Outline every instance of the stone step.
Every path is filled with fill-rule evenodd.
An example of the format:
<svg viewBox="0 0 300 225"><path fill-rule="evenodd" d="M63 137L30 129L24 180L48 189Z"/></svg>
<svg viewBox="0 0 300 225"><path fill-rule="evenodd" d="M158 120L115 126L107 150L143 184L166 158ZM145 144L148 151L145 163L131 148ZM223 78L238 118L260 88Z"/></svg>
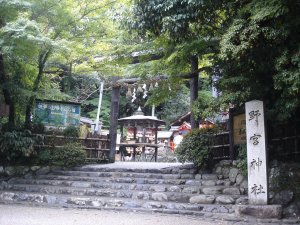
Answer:
<svg viewBox="0 0 300 225"><path fill-rule="evenodd" d="M38 179L59 180L80 181L99 182L122 183L126 183L149 184L154 184L177 185L189 185L194 186L192 185L203 186L212 186L219 185L230 186L231 182L227 179L221 180L207 180L185 179L157 179L145 178L123 177L99 177L81 176L59 175L47 174L49 175L39 175L34 178Z"/></svg>
<svg viewBox="0 0 300 225"><path fill-rule="evenodd" d="M34 179L14 178L9 181L10 185L35 185L58 186L72 187L85 188L96 188L120 190L120 189L127 190L151 191L162 192L176 192L191 193L191 194L195 193L199 193L203 190L207 192L207 189L203 189L206 187L213 187L208 185L209 186L203 185L198 183L173 185L167 184L142 184L137 182L135 183L119 183L111 182L111 180L107 180L103 179L102 180L94 181L86 180L88 181L60 180L38 179ZM234 187L225 186L221 184L220 186L224 187L225 193L230 194L231 192L236 195L241 193L238 188ZM213 191L218 191L217 189Z"/></svg>
<svg viewBox="0 0 300 225"><path fill-rule="evenodd" d="M169 166L166 168L161 168L157 169L151 168L125 168L117 168L105 167L101 167L93 165L88 165L80 167L76 167L72 170L79 171L85 171L104 172L117 172L142 173L146 173L165 174L193 174L197 173L197 169L195 169L193 165L184 165L171 167Z"/></svg>
<svg viewBox="0 0 300 225"><path fill-rule="evenodd" d="M68 186L62 186L58 185L54 186L44 185L16 184L9 184L6 189L17 191L46 193L57 194L66 194L84 196L101 196L114 198L116 197L121 198L144 199L150 199L154 201L165 201L186 202L190 202L193 197L201 196L200 200L194 199L195 201L199 201L202 203L212 203L216 200L217 202L221 202L225 204L225 202L235 203L236 199L240 198L241 195L238 189L233 190L237 192L228 193L232 188L230 189L227 187L222 186L206 187L195 189L187 189L177 193L176 189L171 191L164 188L164 193L161 186L153 186L148 190L140 190L132 189L126 190L125 187L119 189L101 188L93 187L89 187L82 185L80 187ZM203 196L209 196L209 199L202 199ZM224 196L217 200L219 196ZM225 196L227 196L225 201Z"/></svg>
<svg viewBox="0 0 300 225"><path fill-rule="evenodd" d="M23 202L34 203L40 205L56 206L63 207L72 207L89 208L106 209L110 208L115 209L123 209L127 210L129 209L140 210L145 209L158 211L166 213L181 214L195 214L200 212L211 213L225 213L230 214L234 213L234 205L230 204L212 204L184 203L170 202L166 201L164 202L160 202L149 200L134 199L114 198L99 197L81 196L77 196L58 194L29 193L25 192L7 191L0 191L0 202L3 203L25 203Z"/></svg>
<svg viewBox="0 0 300 225"><path fill-rule="evenodd" d="M51 172L53 173L51 174L57 175L74 176L95 177L120 177L124 178L126 177L135 178L156 179L194 179L196 175L192 174L162 174L148 173L128 172L104 172L86 171L82 171L70 170L66 171L62 170L56 170Z"/></svg>
<svg viewBox="0 0 300 225"><path fill-rule="evenodd" d="M215 182L216 183L220 182L225 181L229 182L229 179L224 179L221 177L219 177L215 174L185 174L187 173L181 174L163 174L143 173L139 173L135 172L131 173L127 172L102 172L80 171L76 171L72 170L67 171L63 170L55 170L50 174L54 175L78 177L101 177L110 178L108 177L115 178L130 178L143 179L141 178L148 179L155 179L172 180L176 179L187 180L196 180L196 182L200 180L200 181L208 183L210 182L211 183Z"/></svg>
<svg viewBox="0 0 300 225"><path fill-rule="evenodd" d="M35 178L39 179L60 180L79 181L100 182L121 183L127 183L148 184L161 184L178 185L187 184L185 183L192 185L192 184L197 185L201 185L201 182L196 182L192 180L178 179L157 179L143 178L123 177L94 177L76 176L56 175L40 175Z"/></svg>
<svg viewBox="0 0 300 225"><path fill-rule="evenodd" d="M189 180L177 179L156 179L134 178L115 178L111 177L107 178L99 177L101 178L95 177L67 176L52 175L40 175L36 177L27 177L27 179L21 178L14 178L9 181L9 183L15 183L40 184L59 185L63 184L69 186L71 186L73 182L79 183L80 182L85 183L89 181L93 187L93 183L97 183L94 185L99 185L99 183L103 185L110 185L115 184L116 186L120 186L120 184L130 184L134 185L135 184L140 186L143 184L144 186L151 185L164 185L168 188L174 186L174 185L179 186L183 188L194 186L228 186L228 188L231 184L229 180L216 180L218 181L210 180L197 180L193 179Z"/></svg>

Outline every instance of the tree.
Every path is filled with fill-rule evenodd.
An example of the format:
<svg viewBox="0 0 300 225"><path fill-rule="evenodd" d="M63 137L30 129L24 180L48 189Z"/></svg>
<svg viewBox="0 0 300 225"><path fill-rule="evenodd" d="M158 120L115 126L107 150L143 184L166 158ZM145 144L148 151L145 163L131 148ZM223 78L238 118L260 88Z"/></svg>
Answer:
<svg viewBox="0 0 300 225"><path fill-rule="evenodd" d="M173 76L180 74L188 74L182 77L190 78L190 95L191 103L193 105L198 96L198 84L199 72L206 71L210 65L210 58L217 50L218 39L222 31L222 27L229 17L232 11L226 4L221 1L199 1L175 0L161 1L163 0L147 1L141 0L136 2L131 10L133 14L133 19L128 21L128 26L134 30L138 30L139 35L149 38L154 38L159 47L163 49L164 57L164 63L161 65L167 65L168 69L167 74ZM191 120L191 124L193 128L197 126L196 119L192 113ZM207 62L207 65L203 65L202 61Z"/></svg>
<svg viewBox="0 0 300 225"><path fill-rule="evenodd" d="M24 112L23 108L26 108L25 119L26 126L30 128L33 105L36 97L48 98L69 99L76 93L71 90L74 86L73 77L95 73L93 66L94 57L99 49L94 47L98 44L96 40L106 35L107 30L105 26L106 18L106 11L117 1L104 1L92 3L88 0L78 2L74 0L28 0L28 2L15 0L13 1L0 1L1 7L1 32L0 36L1 48L1 71L0 75L3 93L6 103L10 105L10 121L14 124L15 116L15 104L22 105L21 110L23 120ZM76 73L75 67L80 68L83 64L88 64L87 68L92 69L89 73ZM23 97L21 101L12 91L23 90L26 94L17 94ZM20 82L15 82L17 75ZM27 13L22 13L25 8ZM14 71L16 67L19 71ZM65 93L61 95L61 91Z"/></svg>
<svg viewBox="0 0 300 225"><path fill-rule="evenodd" d="M295 114L300 104L300 96L299 92L300 88L300 52L299 37L300 21L299 16L300 10L300 6L297 1L269 0L265 1L253 0L243 2L240 7L237 15L222 37L220 44L221 47L219 56L219 60L216 64L220 69L220 79L218 83L219 88L222 92L221 101L238 105L246 101L254 99L259 99L264 101L268 110L268 116L274 119L285 119L290 117Z"/></svg>
<svg viewBox="0 0 300 225"><path fill-rule="evenodd" d="M190 110L189 93L189 91L185 85L182 85L177 93L176 97L170 96L170 98L157 109L158 113L157 113L160 118L165 121L167 125L168 125L179 117L186 113Z"/></svg>
<svg viewBox="0 0 300 225"><path fill-rule="evenodd" d="M23 96L25 95L26 77L28 78L28 73L33 71L31 66L32 58L36 51L36 46L38 46L45 41L38 29L37 24L23 17L22 13L30 7L30 4L26 1L20 1L17 0L13 1L0 1L0 11L1 15L0 20L0 74L1 88L5 101L9 106L9 123L11 127L14 127L17 107L17 99L20 98L24 100Z"/></svg>

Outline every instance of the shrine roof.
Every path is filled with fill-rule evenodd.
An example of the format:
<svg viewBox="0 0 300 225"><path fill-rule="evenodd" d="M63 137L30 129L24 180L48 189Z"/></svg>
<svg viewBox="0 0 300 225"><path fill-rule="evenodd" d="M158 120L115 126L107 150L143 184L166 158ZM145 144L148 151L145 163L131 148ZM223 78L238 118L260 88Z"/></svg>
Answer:
<svg viewBox="0 0 300 225"><path fill-rule="evenodd" d="M136 123L141 124L154 123L156 125L163 125L166 123L162 120L157 119L157 117L153 116L145 116L143 112L142 113L140 106L137 111L131 116L118 119L118 122L122 124L126 123L126 122L130 123L131 122L138 122Z"/></svg>
<svg viewBox="0 0 300 225"><path fill-rule="evenodd" d="M155 122L155 124L162 125L163 125L166 123L162 120L157 119L157 117L151 116L138 115L134 115L132 116L126 117L118 119L119 122L124 123L133 121L142 122L144 121L146 123L150 121L153 122Z"/></svg>

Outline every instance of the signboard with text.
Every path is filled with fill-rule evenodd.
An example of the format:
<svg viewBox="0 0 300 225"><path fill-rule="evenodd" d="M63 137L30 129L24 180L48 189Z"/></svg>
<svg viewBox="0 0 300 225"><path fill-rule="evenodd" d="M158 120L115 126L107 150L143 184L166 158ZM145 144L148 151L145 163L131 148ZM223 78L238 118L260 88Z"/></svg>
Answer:
<svg viewBox="0 0 300 225"><path fill-rule="evenodd" d="M61 127L72 126L79 126L80 124L80 104L78 103L61 102L57 101L36 101L35 112L34 119L35 123L41 123L45 125L46 126Z"/></svg>
<svg viewBox="0 0 300 225"><path fill-rule="evenodd" d="M246 120L244 112L243 114L240 114L233 116L233 137L234 145L245 144L246 142Z"/></svg>

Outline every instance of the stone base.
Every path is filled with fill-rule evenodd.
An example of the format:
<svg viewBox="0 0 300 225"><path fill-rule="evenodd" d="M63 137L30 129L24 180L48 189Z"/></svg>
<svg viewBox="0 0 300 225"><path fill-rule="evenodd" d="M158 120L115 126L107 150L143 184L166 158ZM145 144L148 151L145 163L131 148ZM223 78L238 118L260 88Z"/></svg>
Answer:
<svg viewBox="0 0 300 225"><path fill-rule="evenodd" d="M280 205L236 205L235 208L235 212L237 216L252 216L257 218L268 219L281 219L282 217L282 206Z"/></svg>

